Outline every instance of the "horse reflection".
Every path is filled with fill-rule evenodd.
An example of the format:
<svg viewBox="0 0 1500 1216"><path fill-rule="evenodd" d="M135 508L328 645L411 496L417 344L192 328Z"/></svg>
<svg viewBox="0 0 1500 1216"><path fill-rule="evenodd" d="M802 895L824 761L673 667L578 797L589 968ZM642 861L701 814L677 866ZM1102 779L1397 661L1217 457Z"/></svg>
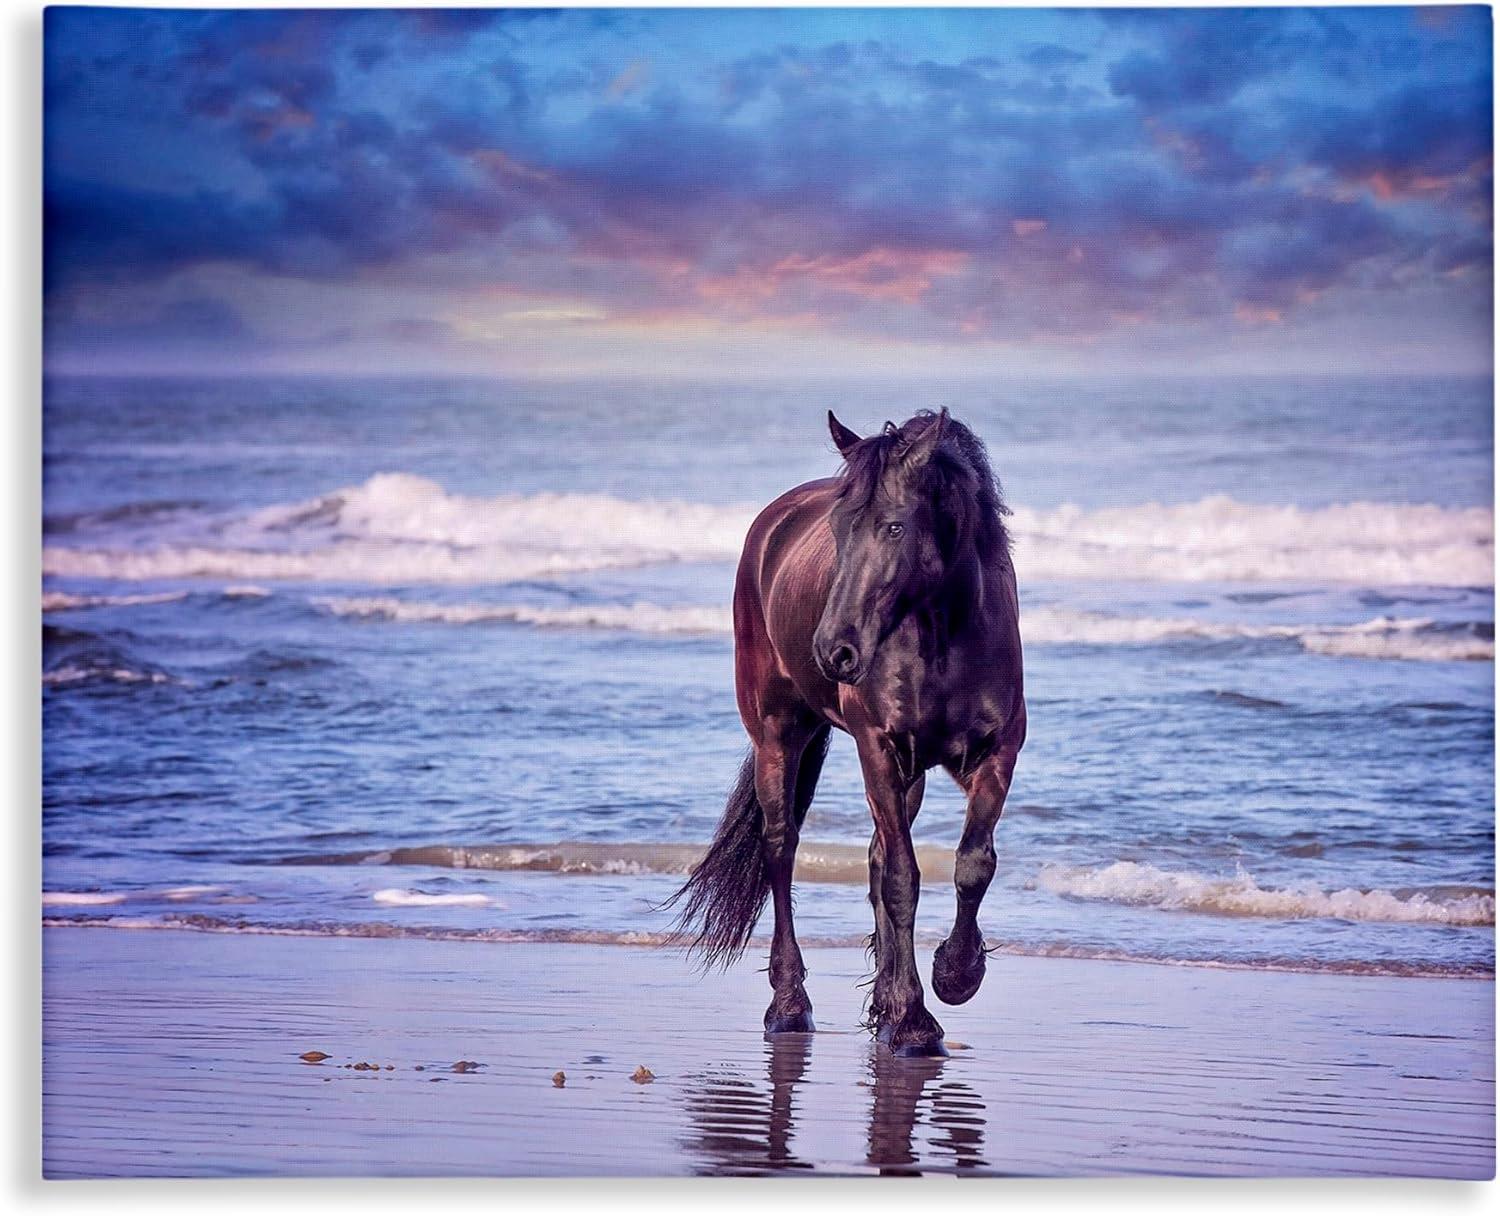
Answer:
<svg viewBox="0 0 1500 1216"><path fill-rule="evenodd" d="M824 1102L827 1114L799 1110L798 1091L807 1074L815 1035L805 1034L768 1035L764 1047L765 1081L753 1080L727 1069L700 1077L688 1089L685 1104L695 1132L683 1145L702 1173L728 1175L811 1171L815 1164L795 1144L800 1116L805 1140L819 1144L818 1166L839 1172L839 1142L844 1135L836 1101ZM954 1077L944 1077L945 1061L939 1058L902 1059L877 1049L870 1052L866 1082L871 1094L864 1162L884 1174L918 1174L926 1170L961 1172L984 1167L983 1144L985 1105L971 1086ZM919 1138L918 1129L931 1129Z"/></svg>
<svg viewBox="0 0 1500 1216"><path fill-rule="evenodd" d="M753 1082L729 1073L701 1077L701 1087L688 1090L687 1107L697 1134L686 1143L687 1150L702 1162L701 1172L716 1174L752 1174L813 1169L811 1163L799 1159L792 1151L795 1089L803 1078L811 1056L813 1034L788 1034L766 1038L765 1055L769 1092Z"/></svg>
<svg viewBox="0 0 1500 1216"><path fill-rule="evenodd" d="M869 1126L867 1161L885 1175L918 1175L926 1168L950 1168L961 1171L985 1166L982 1150L985 1106L971 1086L954 1078L942 1079L946 1063L942 1058L902 1059L877 1049L870 1056L873 1098ZM929 1147L942 1157L921 1157L913 1140L919 1124L928 1123L940 1134L932 1138Z"/></svg>

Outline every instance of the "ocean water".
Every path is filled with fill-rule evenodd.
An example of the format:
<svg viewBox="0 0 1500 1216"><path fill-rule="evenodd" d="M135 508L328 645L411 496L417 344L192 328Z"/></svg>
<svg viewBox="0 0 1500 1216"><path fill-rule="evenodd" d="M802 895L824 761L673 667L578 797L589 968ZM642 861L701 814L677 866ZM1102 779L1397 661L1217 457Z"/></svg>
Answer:
<svg viewBox="0 0 1500 1216"><path fill-rule="evenodd" d="M44 919L121 928L654 943L671 919L657 909L710 838L745 745L734 702L728 605L739 541L758 507L792 484L836 470L824 410L862 431L945 404L984 437L1013 509L1031 728L996 844L1001 862L980 923L996 949L1197 964L1443 975L1494 973L1494 527L1490 382L1459 378L768 385L314 379L116 380L70 377L45 385L43 573ZM850 740L838 735L803 835L797 917L804 944L858 941L869 929L863 853L871 830ZM915 829L925 878L917 931L930 946L952 921L951 856L963 813L957 790L936 770Z"/></svg>

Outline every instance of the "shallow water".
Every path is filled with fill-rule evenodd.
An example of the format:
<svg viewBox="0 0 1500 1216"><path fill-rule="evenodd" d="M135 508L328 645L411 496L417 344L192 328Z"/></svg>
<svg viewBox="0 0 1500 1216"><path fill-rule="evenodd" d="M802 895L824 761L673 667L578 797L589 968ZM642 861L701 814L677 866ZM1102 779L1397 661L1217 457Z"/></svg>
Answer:
<svg viewBox="0 0 1500 1216"><path fill-rule="evenodd" d="M667 952L586 946L476 946L426 941L365 942L57 928L44 933L43 1166L48 1178L198 1176L911 1174L1060 1176L1146 1174L1488 1178L1494 1172L1493 985L1487 982L1191 971L1110 963L997 958L980 993L960 1010L939 1010L950 1035L949 1059L894 1059L858 1027L862 950L809 951L817 1034L760 1035L766 976L747 966L703 976Z"/></svg>
<svg viewBox="0 0 1500 1216"><path fill-rule="evenodd" d="M544 384L319 380L125 381L68 378L46 386L43 641L45 917L222 930L652 940L669 918L655 910L710 835L744 748L733 700L728 598L740 536L759 505L790 485L835 469L822 412L831 404L858 430L946 403L985 438L1013 508L1031 727L999 838L1000 870L981 922L1001 949L1311 969L1462 975L1493 970L1493 511L1489 382L1458 379L1051 383L1005 386ZM870 828L850 743L837 740L804 834L798 926L811 941L854 942L868 930L861 859ZM963 808L950 782L934 773L917 831L927 878L918 931L934 943L952 912L946 877Z"/></svg>

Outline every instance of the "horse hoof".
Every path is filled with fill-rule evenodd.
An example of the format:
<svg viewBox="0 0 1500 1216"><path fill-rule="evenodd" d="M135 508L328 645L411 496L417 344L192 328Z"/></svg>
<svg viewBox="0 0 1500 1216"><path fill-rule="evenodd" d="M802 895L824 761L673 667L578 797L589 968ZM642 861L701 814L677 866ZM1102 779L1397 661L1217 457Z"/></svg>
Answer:
<svg viewBox="0 0 1500 1216"><path fill-rule="evenodd" d="M984 979L986 967L986 957L982 948L976 952L974 959L966 966L953 966L947 954L948 943L944 941L935 951L932 972L933 992L947 1005L961 1005L970 1000L978 991Z"/></svg>
<svg viewBox="0 0 1500 1216"><path fill-rule="evenodd" d="M947 1058L950 1054L942 1036L920 1039L891 1046L890 1049L893 1057L909 1059L917 1058L934 1059Z"/></svg>
<svg viewBox="0 0 1500 1216"><path fill-rule="evenodd" d="M778 1013L768 1010L765 1020L765 1034L772 1035L795 1033L815 1033L815 1025L810 1009L799 1012L791 1013Z"/></svg>

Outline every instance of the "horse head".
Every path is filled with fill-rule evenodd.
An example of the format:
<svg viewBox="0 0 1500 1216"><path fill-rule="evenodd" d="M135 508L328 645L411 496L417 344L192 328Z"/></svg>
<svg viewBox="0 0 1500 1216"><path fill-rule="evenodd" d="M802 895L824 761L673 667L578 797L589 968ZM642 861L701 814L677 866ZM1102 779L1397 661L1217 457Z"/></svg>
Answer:
<svg viewBox="0 0 1500 1216"><path fill-rule="evenodd" d="M941 413L921 412L899 427L889 422L880 434L861 439L829 413L830 432L845 462L840 491L829 518L836 546L836 564L830 592L813 640L814 658L826 678L854 686L864 678L879 646L915 608L931 600L947 581L951 569L967 550L982 505L978 500L980 471L973 468L959 439L973 436L944 409Z"/></svg>

